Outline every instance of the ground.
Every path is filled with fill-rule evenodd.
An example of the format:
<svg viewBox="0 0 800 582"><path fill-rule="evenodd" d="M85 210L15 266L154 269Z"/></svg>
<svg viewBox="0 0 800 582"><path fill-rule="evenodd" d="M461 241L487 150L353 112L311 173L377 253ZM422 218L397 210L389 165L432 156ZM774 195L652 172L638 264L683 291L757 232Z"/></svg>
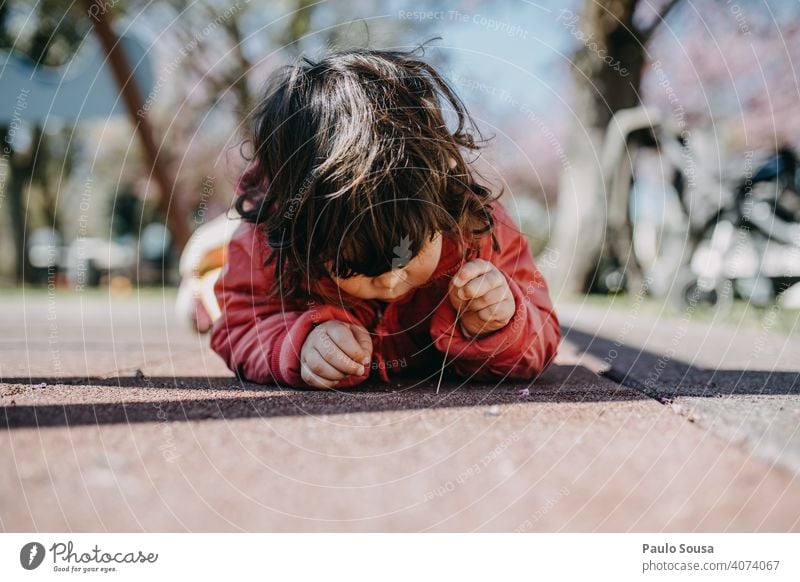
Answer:
<svg viewBox="0 0 800 582"><path fill-rule="evenodd" d="M595 302L558 302L565 337L556 364L532 383L465 384L446 382L437 395L434 379L370 385L353 392L305 392L238 382L208 347L208 338L194 334L174 320L172 292L149 291L122 297L94 294L7 292L0 296L4 316L0 341L0 531L800 531L800 339L774 323L796 315L766 311L758 325L721 323L691 314L663 314L629 303L620 308Z"/></svg>

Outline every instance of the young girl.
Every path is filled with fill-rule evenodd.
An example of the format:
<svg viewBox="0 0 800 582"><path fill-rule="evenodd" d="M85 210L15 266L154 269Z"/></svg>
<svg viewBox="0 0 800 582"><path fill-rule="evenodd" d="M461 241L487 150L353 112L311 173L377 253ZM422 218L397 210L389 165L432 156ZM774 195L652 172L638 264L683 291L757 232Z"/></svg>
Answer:
<svg viewBox="0 0 800 582"><path fill-rule="evenodd" d="M463 153L479 149L469 129L473 124L462 103L435 70L409 53L359 50L333 54L315 63L306 59L274 76L254 117L252 163L239 181L236 208L244 220L229 243L225 266L214 288L222 314L212 327L211 346L239 376L254 382L316 388L352 387L372 376L388 381L391 374L410 373L437 378L443 366L466 379L531 379L553 360L561 334L546 285L533 262L528 245L502 206L476 181Z"/></svg>

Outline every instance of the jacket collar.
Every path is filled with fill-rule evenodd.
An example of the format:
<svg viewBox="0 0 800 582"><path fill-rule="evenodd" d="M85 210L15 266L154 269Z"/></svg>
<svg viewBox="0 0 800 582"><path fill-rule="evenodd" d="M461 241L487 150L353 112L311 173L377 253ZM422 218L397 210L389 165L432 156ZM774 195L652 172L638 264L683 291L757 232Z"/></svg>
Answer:
<svg viewBox="0 0 800 582"><path fill-rule="evenodd" d="M441 278L454 275L469 258L473 251L469 249L465 252L454 238L445 234L442 238L442 247L439 262L436 268L427 283L422 286L426 286Z"/></svg>

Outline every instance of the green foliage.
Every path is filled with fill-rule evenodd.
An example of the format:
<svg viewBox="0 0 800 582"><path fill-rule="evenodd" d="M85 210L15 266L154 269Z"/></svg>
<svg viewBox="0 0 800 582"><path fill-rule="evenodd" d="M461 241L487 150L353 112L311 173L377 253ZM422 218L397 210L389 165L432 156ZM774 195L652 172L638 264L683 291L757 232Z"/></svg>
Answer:
<svg viewBox="0 0 800 582"><path fill-rule="evenodd" d="M88 33L91 26L88 16L80 10L80 3L70 5L60 0L11 0L0 5L0 49L10 50L26 57L38 65L59 66L69 61Z"/></svg>

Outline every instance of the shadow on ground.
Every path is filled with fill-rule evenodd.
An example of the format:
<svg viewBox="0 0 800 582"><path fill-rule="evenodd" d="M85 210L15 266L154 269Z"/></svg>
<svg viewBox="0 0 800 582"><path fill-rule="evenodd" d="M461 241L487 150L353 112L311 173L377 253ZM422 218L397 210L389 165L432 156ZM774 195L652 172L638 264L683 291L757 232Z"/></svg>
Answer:
<svg viewBox="0 0 800 582"><path fill-rule="evenodd" d="M669 400L679 397L722 397L734 395L800 395L800 375L796 372L761 370L728 370L708 369L694 366L667 354L658 354L646 350L632 348L598 335L594 335L566 327L563 331L565 341L569 342L580 352L590 354L610 366L602 375L618 383L660 400Z"/></svg>
<svg viewBox="0 0 800 582"><path fill-rule="evenodd" d="M179 377L43 378L3 378L4 401L13 403L0 408L0 424L10 428L164 421L175 421L353 413L495 405L528 402L537 403L618 401L647 398L641 394L601 378L580 366L553 365L532 382L503 381L495 384L446 379L437 395L435 379L401 379L399 383L387 384L370 381L356 389L344 391L308 391L258 385L229 378ZM30 396L31 386L47 384L48 398ZM92 391L92 402L74 402L82 391ZM28 394L19 403L9 399L16 394ZM63 398L53 401L61 393Z"/></svg>
<svg viewBox="0 0 800 582"><path fill-rule="evenodd" d="M375 412L510 404L523 402L542 403L584 403L655 398L663 402L680 396L717 397L732 395L780 395L800 393L798 373L788 372L701 369L665 355L627 347L604 337L588 334L573 328L564 328L565 343L578 354L587 353L611 366L600 378L582 366L554 365L532 382L464 382L453 379L446 380L437 394L435 379L403 378L393 384L369 382L356 389L345 391L305 391L243 382L231 377L160 377L122 376L99 378L0 378L4 406L0 407L0 425L10 428L201 420ZM32 395L32 386L45 385L46 391Z"/></svg>

